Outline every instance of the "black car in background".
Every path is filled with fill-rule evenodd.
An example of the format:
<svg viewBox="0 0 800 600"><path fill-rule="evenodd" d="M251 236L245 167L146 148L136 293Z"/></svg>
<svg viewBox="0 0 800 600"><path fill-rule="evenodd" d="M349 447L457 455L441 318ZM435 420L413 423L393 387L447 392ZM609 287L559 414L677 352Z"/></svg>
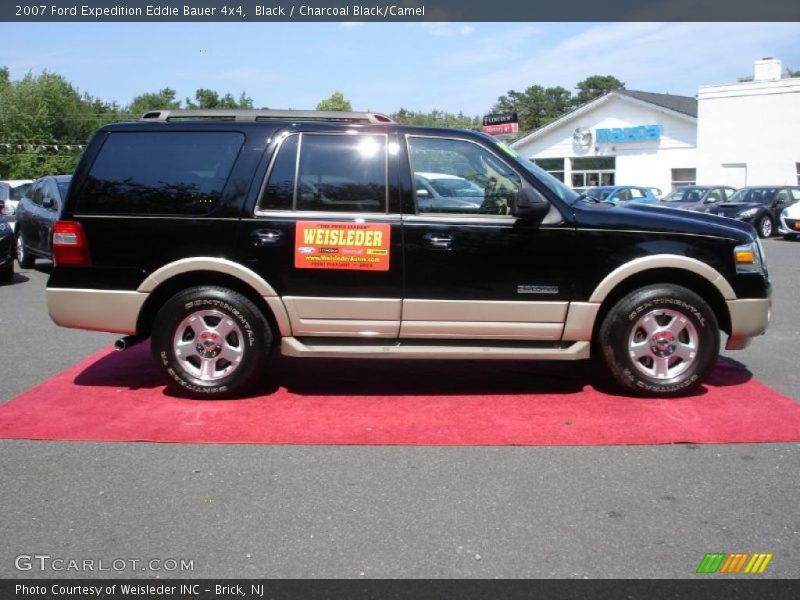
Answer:
<svg viewBox="0 0 800 600"><path fill-rule="evenodd" d="M727 201L715 205L706 212L735 219L752 224L756 229L760 237L769 238L774 234L781 212L787 207L800 199L800 186L761 186L741 188Z"/></svg>
<svg viewBox="0 0 800 600"><path fill-rule="evenodd" d="M34 181L28 193L21 199L17 208L16 245L17 258L21 268L32 268L37 258L52 259L52 244L53 226L60 217L71 179L70 175L44 176Z"/></svg>
<svg viewBox="0 0 800 600"><path fill-rule="evenodd" d="M698 212L708 212L708 209L717 204L726 201L735 193L736 189L728 186L714 185L706 186L690 186L682 187L668 194L658 202L659 206L667 207Z"/></svg>
<svg viewBox="0 0 800 600"><path fill-rule="evenodd" d="M14 271L13 261L14 255L14 236L11 224L7 218L0 216L0 284L10 283L13 279Z"/></svg>

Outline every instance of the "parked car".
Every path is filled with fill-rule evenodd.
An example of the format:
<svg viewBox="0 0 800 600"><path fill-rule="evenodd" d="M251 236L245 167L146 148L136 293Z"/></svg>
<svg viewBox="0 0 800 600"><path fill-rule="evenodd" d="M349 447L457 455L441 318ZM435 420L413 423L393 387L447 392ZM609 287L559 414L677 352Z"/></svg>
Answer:
<svg viewBox="0 0 800 600"><path fill-rule="evenodd" d="M32 180L6 180L0 182L0 215L6 216L9 220L12 228L14 227L16 210L20 199L25 195L30 187Z"/></svg>
<svg viewBox="0 0 800 600"><path fill-rule="evenodd" d="M775 233L779 216L784 209L800 199L800 187L792 186L762 186L757 187L746 187L737 191L725 202L719 203L708 209L708 213L732 218L752 224L756 229L760 237L769 238Z"/></svg>
<svg viewBox="0 0 800 600"><path fill-rule="evenodd" d="M721 202L726 202L733 194L736 190L730 186L713 185L708 186L690 186L682 187L668 194L659 201L659 205L679 209L700 212L707 212L708 207Z"/></svg>
<svg viewBox="0 0 800 600"><path fill-rule="evenodd" d="M61 214L71 179L71 175L44 176L34 181L27 195L22 198L17 208L16 247L17 259L21 268L32 268L37 258L52 259L53 226Z"/></svg>
<svg viewBox="0 0 800 600"><path fill-rule="evenodd" d="M783 210L780 215L778 231L786 239L796 239L800 233L800 202L796 202Z"/></svg>
<svg viewBox="0 0 800 600"><path fill-rule="evenodd" d="M5 284L9 283L13 280L14 270L14 235L13 230L9 221L6 217L0 215L0 284Z"/></svg>
<svg viewBox="0 0 800 600"><path fill-rule="evenodd" d="M599 200L609 202L616 204L631 202L641 204L655 204L659 200L653 192L653 188L633 186L597 186L585 188L584 193Z"/></svg>
<svg viewBox="0 0 800 600"><path fill-rule="evenodd" d="M78 164L62 216L53 232L54 268L46 286L49 315L61 326L122 333L120 350L149 338L154 358L172 389L195 398L223 398L245 394L266 374L273 345L289 356L366 359L459 359L588 360L593 349L624 392L665 397L685 394L699 387L717 363L721 329L728 333L727 349L740 349L768 326L771 287L760 243L749 225L709 215L627 203L617 205L577 194L533 163L486 134L471 131L399 125L375 113L201 110L147 112L139 122L107 125L98 130ZM414 173L443 173L486 182L484 196L510 201L511 214L421 212ZM474 199L474 190L465 186L461 200Z"/></svg>
<svg viewBox="0 0 800 600"><path fill-rule="evenodd" d="M465 178L443 173L435 173L423 172L414 174L418 207L420 212L445 212L472 211L477 212L484 200L484 189Z"/></svg>

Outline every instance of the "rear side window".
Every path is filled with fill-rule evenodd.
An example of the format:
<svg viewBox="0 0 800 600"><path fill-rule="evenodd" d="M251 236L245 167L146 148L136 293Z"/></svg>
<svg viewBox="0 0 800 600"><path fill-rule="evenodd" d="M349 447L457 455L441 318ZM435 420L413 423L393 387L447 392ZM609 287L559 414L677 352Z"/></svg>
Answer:
<svg viewBox="0 0 800 600"><path fill-rule="evenodd" d="M325 134L303 133L289 136L282 144L275 158L259 204L259 210L287 210L304 211L385 213L387 209L387 139L385 135L359 134Z"/></svg>
<svg viewBox="0 0 800 600"><path fill-rule="evenodd" d="M236 132L117 132L109 135L93 165L80 193L76 211L112 214L130 214L195 215L209 213L218 202L235 160L244 142L243 134Z"/></svg>

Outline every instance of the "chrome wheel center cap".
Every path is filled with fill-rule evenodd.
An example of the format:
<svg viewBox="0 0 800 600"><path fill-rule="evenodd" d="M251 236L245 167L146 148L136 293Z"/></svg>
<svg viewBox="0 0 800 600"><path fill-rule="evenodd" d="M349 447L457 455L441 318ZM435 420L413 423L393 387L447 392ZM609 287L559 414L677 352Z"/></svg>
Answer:
<svg viewBox="0 0 800 600"><path fill-rule="evenodd" d="M666 357L672 355L676 349L675 339L672 333L664 330L653 335L651 339L651 349L654 354L660 357Z"/></svg>
<svg viewBox="0 0 800 600"><path fill-rule="evenodd" d="M207 331L200 334L197 338L197 342L195 348L200 356L207 359L216 357L222 352L223 339L217 334L211 331Z"/></svg>

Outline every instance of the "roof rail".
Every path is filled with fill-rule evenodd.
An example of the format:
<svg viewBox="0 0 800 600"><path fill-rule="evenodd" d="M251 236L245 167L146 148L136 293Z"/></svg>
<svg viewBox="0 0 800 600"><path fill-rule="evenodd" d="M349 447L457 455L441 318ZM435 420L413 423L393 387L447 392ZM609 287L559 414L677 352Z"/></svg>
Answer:
<svg viewBox="0 0 800 600"><path fill-rule="evenodd" d="M199 120L250 121L292 120L356 123L394 123L392 119L380 113L333 111L292 110L246 109L182 109L180 110L157 110L147 111L140 117L140 121L156 121L161 122Z"/></svg>

